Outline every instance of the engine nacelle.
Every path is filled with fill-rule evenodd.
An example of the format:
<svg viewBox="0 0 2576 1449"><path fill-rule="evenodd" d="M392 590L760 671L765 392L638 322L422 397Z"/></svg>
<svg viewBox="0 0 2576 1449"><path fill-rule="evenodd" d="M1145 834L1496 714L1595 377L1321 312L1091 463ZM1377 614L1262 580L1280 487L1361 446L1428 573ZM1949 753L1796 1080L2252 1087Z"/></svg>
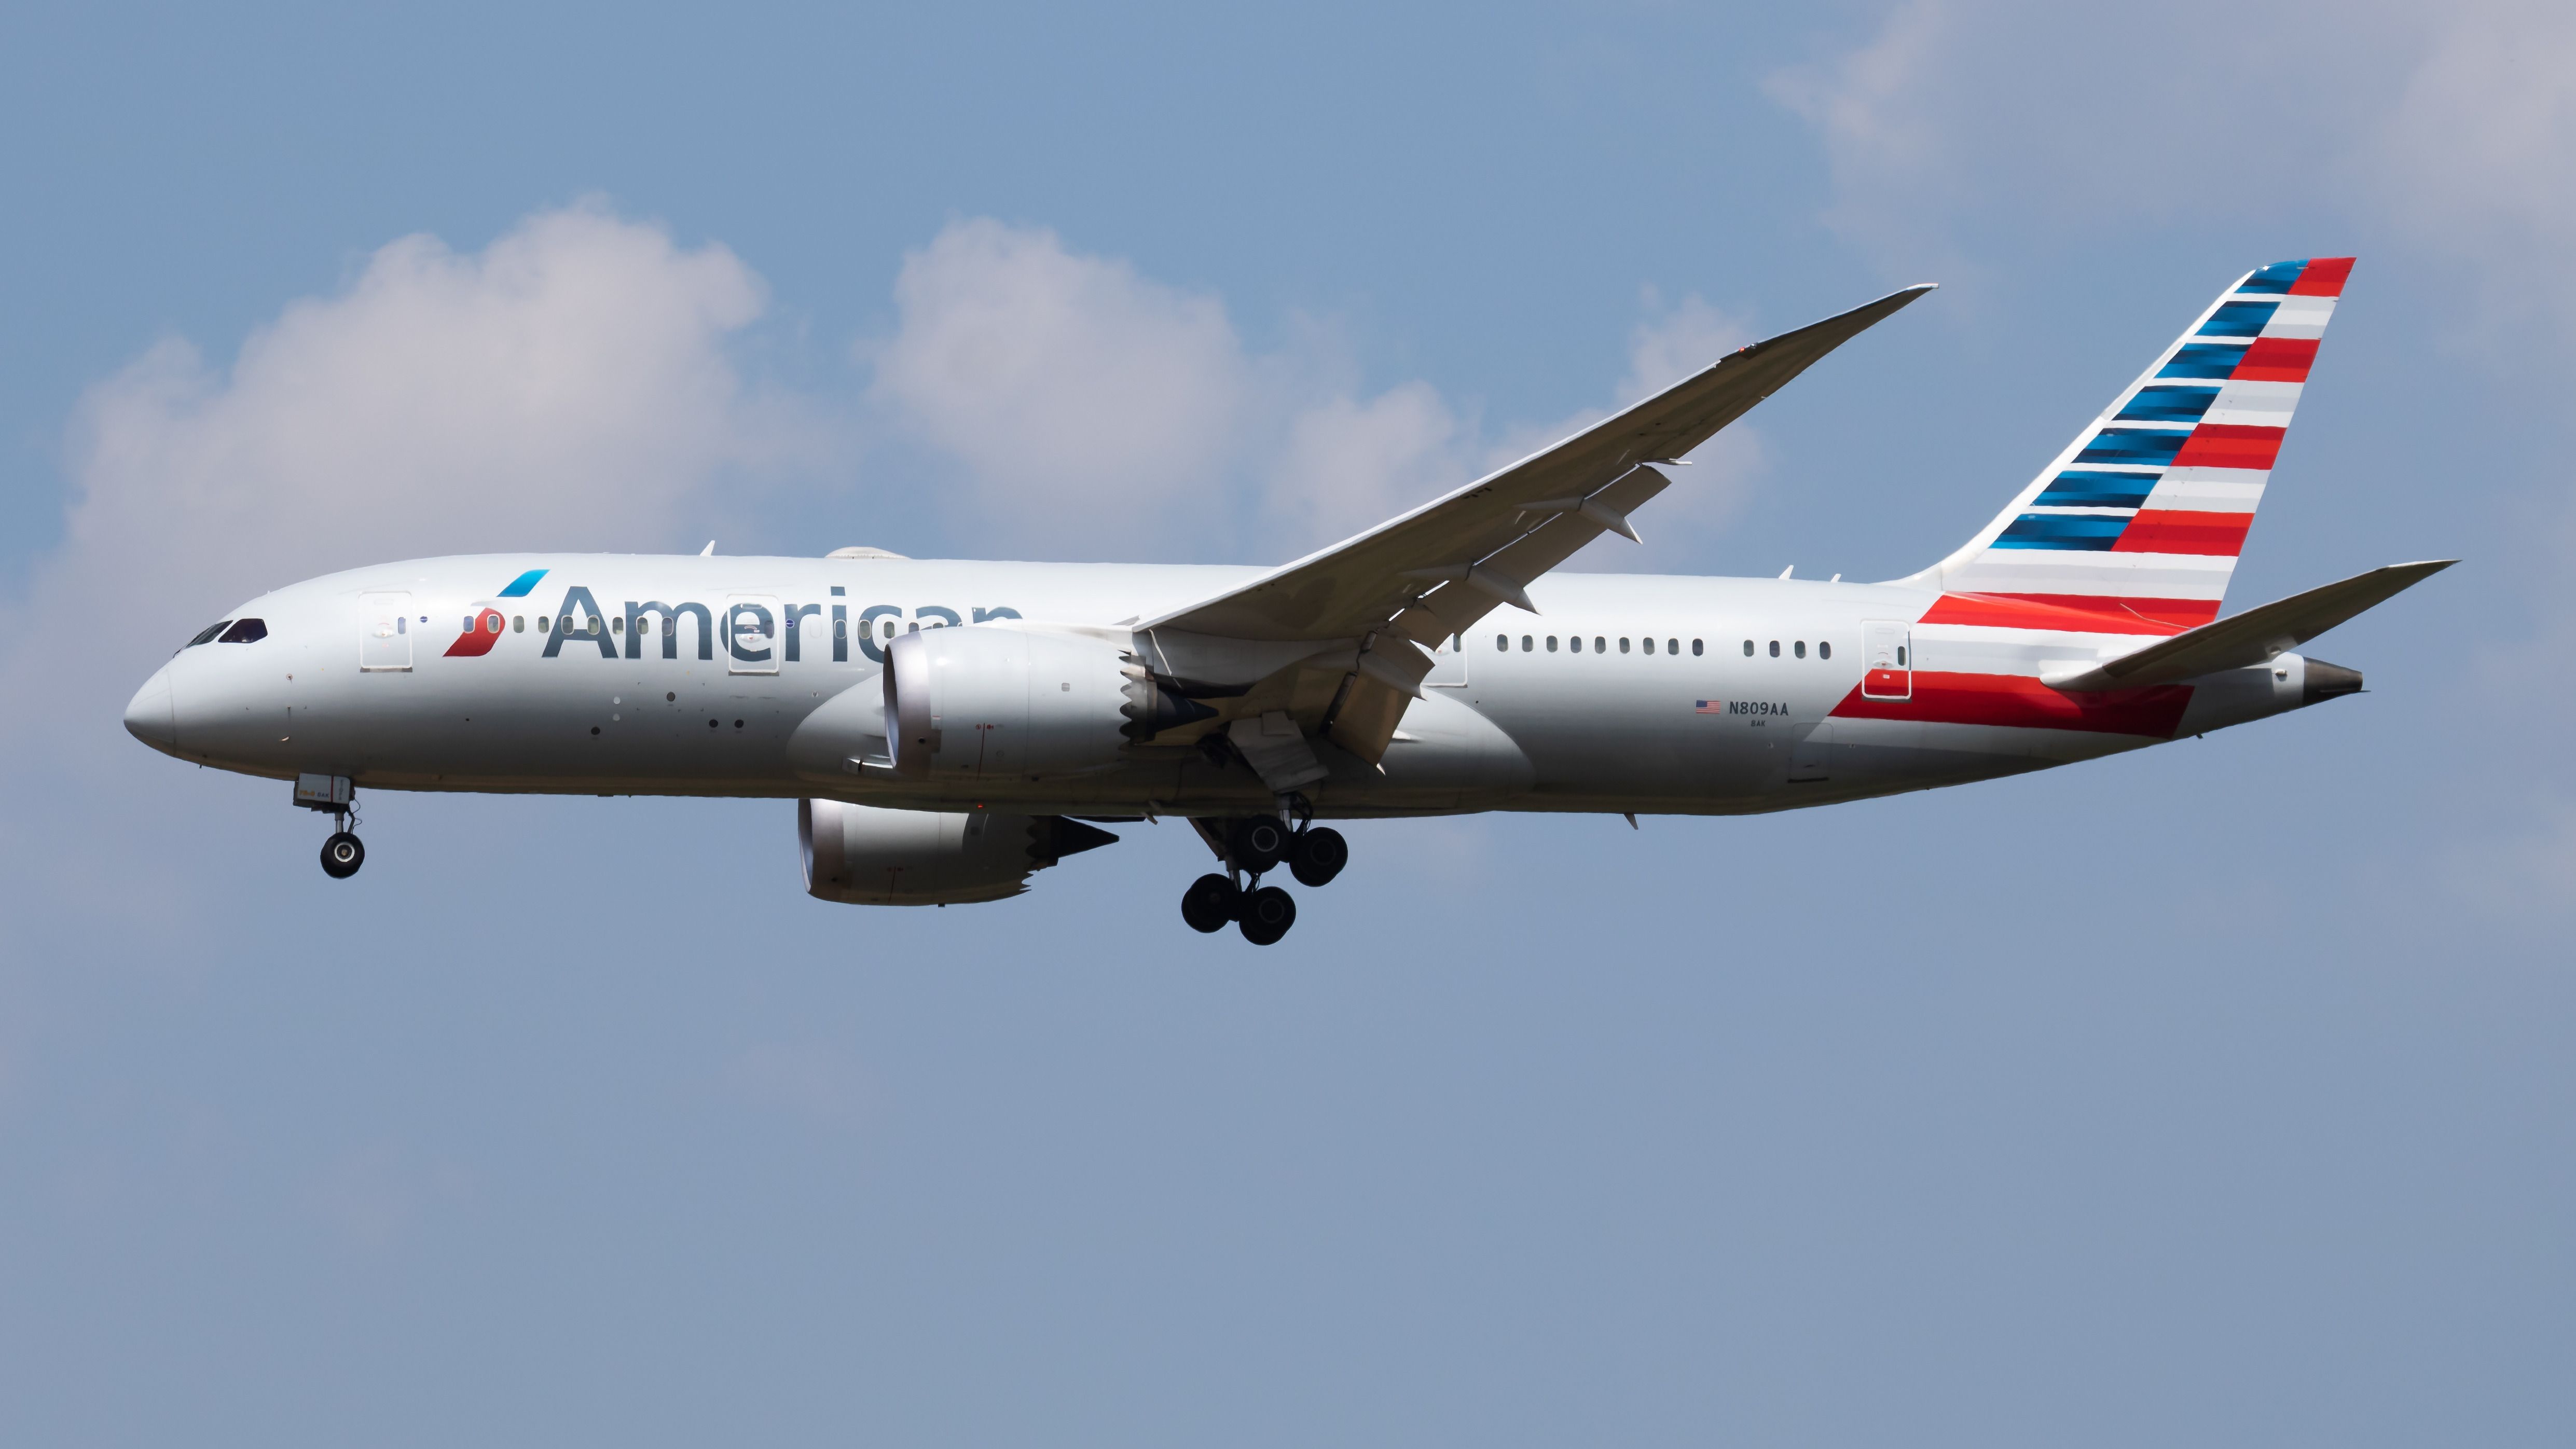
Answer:
<svg viewBox="0 0 2576 1449"><path fill-rule="evenodd" d="M1028 875L1069 855L1117 841L1118 837L1084 823L1058 816L1005 815L982 811L939 813L889 809L809 798L799 803L798 828L808 893L821 899L850 904L909 905L957 904L1004 899L1024 892Z"/></svg>
<svg viewBox="0 0 2576 1449"><path fill-rule="evenodd" d="M883 679L887 737L897 772L914 778L999 776L1040 777L1116 763L1121 749L1178 725L1214 717L1216 711L1169 690L1117 644L1090 636L1011 627L967 626L900 635L889 645Z"/></svg>

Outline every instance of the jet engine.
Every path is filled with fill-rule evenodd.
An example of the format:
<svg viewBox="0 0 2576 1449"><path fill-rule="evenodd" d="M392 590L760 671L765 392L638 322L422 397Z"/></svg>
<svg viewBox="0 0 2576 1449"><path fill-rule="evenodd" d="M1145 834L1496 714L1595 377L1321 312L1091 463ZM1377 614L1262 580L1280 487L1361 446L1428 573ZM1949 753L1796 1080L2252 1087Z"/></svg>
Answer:
<svg viewBox="0 0 2576 1449"><path fill-rule="evenodd" d="M1114 842L1120 837L1076 820L1055 816L1004 815L984 811L944 813L897 810L809 798L799 803L798 828L808 894L839 903L886 905L956 904L1004 899L1024 892L1027 876L1069 855Z"/></svg>
<svg viewBox="0 0 2576 1449"><path fill-rule="evenodd" d="M897 773L918 778L1063 774L1115 763L1124 746L1217 714L1147 669L1118 644L1092 636L1010 627L967 626L902 635L893 640L882 672L887 734Z"/></svg>

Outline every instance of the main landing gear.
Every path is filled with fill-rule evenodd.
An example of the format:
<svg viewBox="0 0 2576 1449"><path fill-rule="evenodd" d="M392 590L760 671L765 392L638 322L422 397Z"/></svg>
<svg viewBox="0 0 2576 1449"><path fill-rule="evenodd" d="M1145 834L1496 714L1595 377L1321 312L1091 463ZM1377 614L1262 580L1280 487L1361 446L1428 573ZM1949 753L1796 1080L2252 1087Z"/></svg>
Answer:
<svg viewBox="0 0 2576 1449"><path fill-rule="evenodd" d="M1261 884L1261 877L1284 862L1300 884L1319 888L1334 879L1348 862L1348 843L1337 830L1311 825L1311 812L1301 797L1293 797L1283 812L1297 823L1271 816L1244 817L1222 822L1193 820L1193 824L1226 863L1227 871L1200 876L1184 893L1181 910L1186 923L1201 933L1213 933L1234 922L1246 940L1258 945L1275 944L1296 922L1296 902L1282 887Z"/></svg>

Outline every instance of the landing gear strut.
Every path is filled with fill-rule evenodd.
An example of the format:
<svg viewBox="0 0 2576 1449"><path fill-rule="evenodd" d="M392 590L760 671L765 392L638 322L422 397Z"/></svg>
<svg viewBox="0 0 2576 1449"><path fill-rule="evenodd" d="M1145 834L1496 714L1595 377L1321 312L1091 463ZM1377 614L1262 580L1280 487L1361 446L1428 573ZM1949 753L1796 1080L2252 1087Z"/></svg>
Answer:
<svg viewBox="0 0 2576 1449"><path fill-rule="evenodd" d="M1296 902L1282 887L1261 885L1261 877L1285 861L1298 882L1316 888L1334 879L1349 861L1348 844L1338 831L1313 826L1311 808L1301 796L1288 796L1279 816L1248 816L1222 822L1193 819L1192 824L1227 868L1198 877L1183 894L1182 914L1187 925L1202 933L1213 933L1232 922L1253 945L1270 945L1282 939L1296 921Z"/></svg>

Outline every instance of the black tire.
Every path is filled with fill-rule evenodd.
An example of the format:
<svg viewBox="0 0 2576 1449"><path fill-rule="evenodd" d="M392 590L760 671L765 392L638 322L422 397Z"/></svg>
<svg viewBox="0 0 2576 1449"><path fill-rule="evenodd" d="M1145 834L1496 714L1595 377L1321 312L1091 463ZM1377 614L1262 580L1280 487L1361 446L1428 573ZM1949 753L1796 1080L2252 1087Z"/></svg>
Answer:
<svg viewBox="0 0 2576 1449"><path fill-rule="evenodd" d="M1251 891L1244 898L1239 929L1246 940L1257 945L1274 944L1283 937L1294 924L1296 913L1295 901L1282 888L1271 886Z"/></svg>
<svg viewBox="0 0 2576 1449"><path fill-rule="evenodd" d="M1181 907L1185 923L1200 933L1213 933L1235 920L1240 910L1243 893L1230 878L1222 874L1210 873L1195 880L1185 892Z"/></svg>
<svg viewBox="0 0 2576 1449"><path fill-rule="evenodd" d="M320 855L322 867L327 875L335 879L346 879L356 874L364 862L365 850L358 837L348 831L339 831L331 835L323 844Z"/></svg>
<svg viewBox="0 0 2576 1449"><path fill-rule="evenodd" d="M1228 830L1228 844L1235 866L1257 876L1275 867L1291 848L1292 838L1287 829L1274 816L1239 817Z"/></svg>
<svg viewBox="0 0 2576 1449"><path fill-rule="evenodd" d="M1336 830L1326 827L1318 827L1299 832L1289 856L1290 870L1297 881L1309 887L1322 887L1335 878L1348 863L1349 851L1345 838Z"/></svg>

